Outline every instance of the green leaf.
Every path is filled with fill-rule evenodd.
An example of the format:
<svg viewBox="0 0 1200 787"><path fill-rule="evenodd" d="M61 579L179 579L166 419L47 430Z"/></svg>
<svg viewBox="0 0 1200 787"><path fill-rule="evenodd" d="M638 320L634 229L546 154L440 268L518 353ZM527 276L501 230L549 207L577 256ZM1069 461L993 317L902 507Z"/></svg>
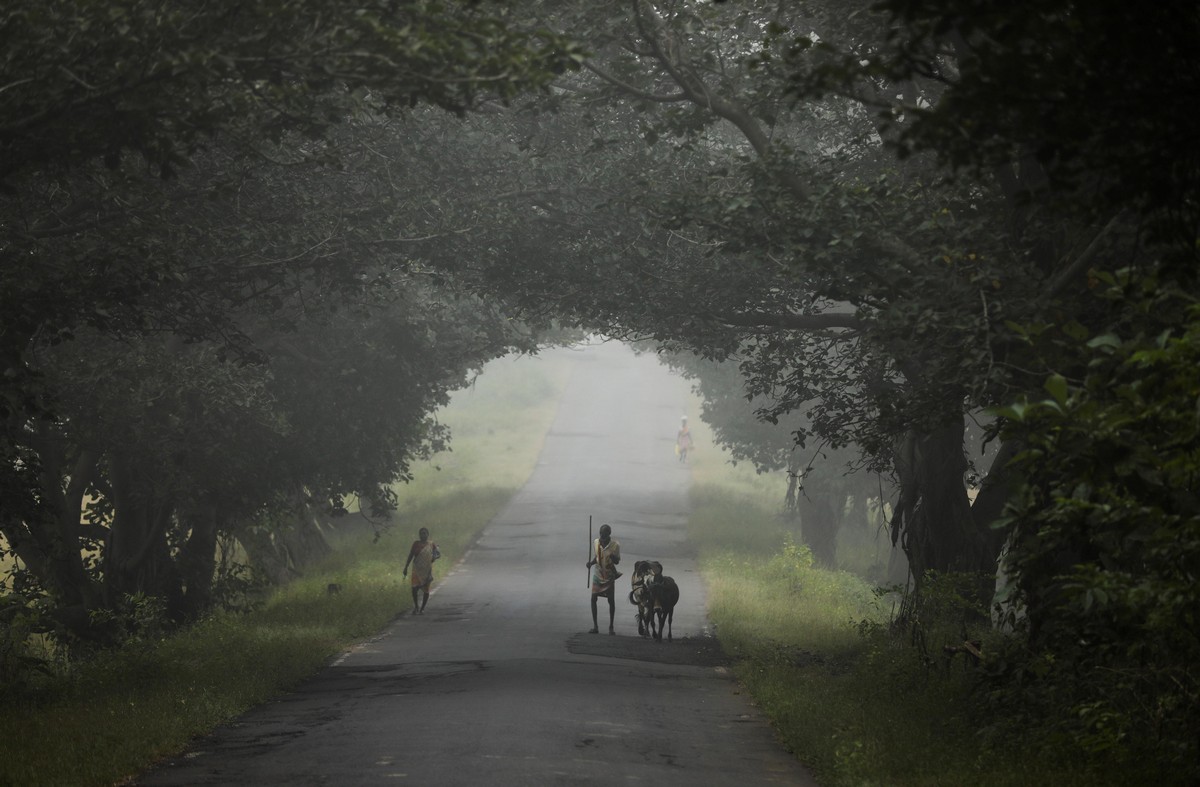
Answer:
<svg viewBox="0 0 1200 787"><path fill-rule="evenodd" d="M1056 373L1046 380L1044 384L1044 389L1053 397L1054 401L1061 405L1065 405L1068 397L1068 384L1066 379L1060 374Z"/></svg>
<svg viewBox="0 0 1200 787"><path fill-rule="evenodd" d="M1115 349L1121 345L1121 340L1116 334L1108 333L1095 337L1087 342L1087 346L1094 349L1103 348L1110 348Z"/></svg>

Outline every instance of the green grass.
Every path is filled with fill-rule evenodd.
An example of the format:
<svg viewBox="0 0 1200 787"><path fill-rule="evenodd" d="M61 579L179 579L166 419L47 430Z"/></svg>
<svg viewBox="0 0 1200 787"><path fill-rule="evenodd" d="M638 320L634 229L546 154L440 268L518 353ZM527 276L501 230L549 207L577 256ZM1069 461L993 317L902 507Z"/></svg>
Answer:
<svg viewBox="0 0 1200 787"><path fill-rule="evenodd" d="M394 601L377 598L358 607L353 596L330 598L346 614L340 617L331 608L311 621L300 621L319 604L296 602L294 597L270 604L260 615L214 617L163 641L132 645L82 664L48 688L46 695L9 708L0 721L1 736L0 784L109 785L182 748L192 738L266 700L314 673L348 642L370 635L386 622Z"/></svg>
<svg viewBox="0 0 1200 787"><path fill-rule="evenodd" d="M985 717L974 671L968 671L961 661L949 667L939 660L927 665L905 639L887 635L893 599L875 594L869 582L850 572L825 570L812 566L807 550L792 543L786 523L778 515L786 481L782 476L758 476L746 467L723 464L720 453L695 431L701 447L693 467L689 536L699 551L711 619L724 649L735 659L735 674L755 703L767 714L784 745L813 770L825 787L1026 787L1033 784L1072 787L1145 783L1143 775L1120 764L1089 759L1070 744L1051 747L1008 726L1004 735L983 735L996 720ZM927 640L930 652L940 653L941 646L961 639L960 631L931 629ZM863 538L857 563L865 566L879 559L874 536Z"/></svg>
<svg viewBox="0 0 1200 787"><path fill-rule="evenodd" d="M378 540L361 535L337 538L337 551L321 568L274 592L260 609L244 614L216 614L180 632L158 640L138 642L87 661L65 666L59 674L38 681L38 690L10 701L0 716L0 785L111 785L184 748L189 741L312 676L352 644L375 635L412 602L402 574L405 555L419 527L429 527L445 558L438 566L452 566L532 471L569 370L565 364L534 358L493 362L473 387L458 393L441 417L453 429L456 449L416 469L414 482L397 487L402 507ZM327 594L330 582L342 585L339 594Z"/></svg>

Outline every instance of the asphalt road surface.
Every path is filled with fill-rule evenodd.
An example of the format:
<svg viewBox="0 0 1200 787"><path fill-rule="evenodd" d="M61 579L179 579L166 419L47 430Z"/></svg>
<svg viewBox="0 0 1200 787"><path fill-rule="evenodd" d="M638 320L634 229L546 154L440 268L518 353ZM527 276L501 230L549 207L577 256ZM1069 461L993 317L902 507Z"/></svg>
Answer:
<svg viewBox="0 0 1200 787"><path fill-rule="evenodd" d="M733 682L705 618L704 593L693 554L685 540L686 494L691 472L673 454L674 435L687 402L688 385L648 356L637 356L624 345L612 343L570 351L572 375L533 476L457 566L435 572L435 591L423 616L403 615L382 635L353 649L296 691L256 709L197 743L186 754L141 776L140 785L614 785L816 785L809 774L780 746L766 722ZM671 642L639 638L628 599L628 575L637 559L658 559L682 589ZM601 599L601 634L591 635L586 563L588 516L596 530L607 521L621 545L625 576L618 581L616 635L607 635L606 603Z"/></svg>

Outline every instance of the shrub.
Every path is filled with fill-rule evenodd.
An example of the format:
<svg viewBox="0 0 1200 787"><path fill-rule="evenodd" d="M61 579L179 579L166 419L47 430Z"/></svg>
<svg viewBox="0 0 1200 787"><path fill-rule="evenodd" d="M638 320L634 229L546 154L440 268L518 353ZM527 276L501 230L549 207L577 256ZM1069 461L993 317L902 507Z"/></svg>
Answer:
<svg viewBox="0 0 1200 787"><path fill-rule="evenodd" d="M1023 493L1010 509L1011 544L1008 561L1016 587L1007 621L1018 636L1003 658L992 664L996 700L1011 708L1038 708L1086 748L1157 763L1186 781L1200 779L1200 501L1197 491L1200 474L1200 307L1192 306L1185 329L1124 339L1112 334L1090 340L1092 361L1082 382L1072 386L1060 375L1046 382L1050 398L999 410L1008 423L1005 435L1027 447L1017 464L1024 478Z"/></svg>

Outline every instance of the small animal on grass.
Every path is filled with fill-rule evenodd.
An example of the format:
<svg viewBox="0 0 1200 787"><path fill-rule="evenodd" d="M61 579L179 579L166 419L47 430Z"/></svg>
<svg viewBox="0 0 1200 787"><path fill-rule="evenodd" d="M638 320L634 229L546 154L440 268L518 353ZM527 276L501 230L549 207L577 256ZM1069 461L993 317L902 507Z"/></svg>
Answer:
<svg viewBox="0 0 1200 787"><path fill-rule="evenodd" d="M631 581L630 603L637 607L635 614L638 626L638 633L642 636L649 636L651 632L651 619L653 612L650 590L647 584L656 574L661 576L662 568L661 563L654 561L642 560L635 563Z"/></svg>
<svg viewBox="0 0 1200 787"><path fill-rule="evenodd" d="M327 585L327 595L335 595L341 592L342 588L341 584L335 583L331 583Z"/></svg>
<svg viewBox="0 0 1200 787"><path fill-rule="evenodd" d="M649 590L650 596L652 637L656 640L661 641L665 622L668 641L672 639L671 627L673 619L673 611L680 597L679 589L674 579L661 573L661 565L657 572L648 579L646 586Z"/></svg>

